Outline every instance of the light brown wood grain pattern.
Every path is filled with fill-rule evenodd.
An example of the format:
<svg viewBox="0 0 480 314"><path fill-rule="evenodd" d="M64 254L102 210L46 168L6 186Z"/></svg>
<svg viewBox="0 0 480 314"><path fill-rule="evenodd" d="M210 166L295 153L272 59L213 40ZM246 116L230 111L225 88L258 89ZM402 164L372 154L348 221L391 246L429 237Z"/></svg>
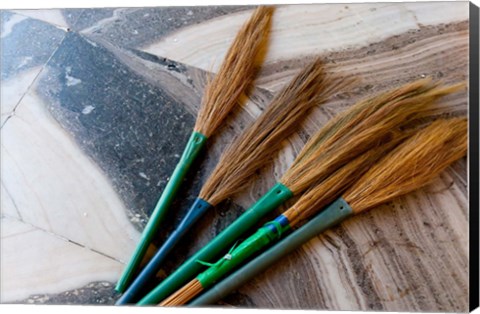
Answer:
<svg viewBox="0 0 480 314"><path fill-rule="evenodd" d="M466 158L446 170L435 182L424 188L352 219L314 239L295 253L225 299L222 303L249 307L314 309L414 311L465 311L468 303L468 263ZM458 83L468 79L468 21L442 25L424 26L357 49L333 51L323 54L333 71L350 76L356 76L361 80L353 89L338 94L327 104L316 109L307 119L298 135L289 140L274 166L264 172L250 190L235 198L235 202L243 206L250 204L273 183L272 177L279 178L290 164L308 137L335 115L362 98L419 78L429 76L447 83ZM275 62L266 65L257 84L275 94L313 55ZM442 116L458 116L467 114L467 89L440 100L432 114L432 119Z"/></svg>

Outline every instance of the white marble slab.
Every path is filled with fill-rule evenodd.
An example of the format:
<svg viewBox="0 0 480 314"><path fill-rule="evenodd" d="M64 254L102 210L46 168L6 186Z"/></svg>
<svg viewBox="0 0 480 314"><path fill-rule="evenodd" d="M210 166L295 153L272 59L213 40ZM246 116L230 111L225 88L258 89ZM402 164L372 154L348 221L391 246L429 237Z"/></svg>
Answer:
<svg viewBox="0 0 480 314"><path fill-rule="evenodd" d="M269 63L342 49L351 49L369 44L413 29L417 29L424 25L433 25L460 21L468 19L468 2L453 6L448 3L407 3L349 4L342 5L334 4L281 6L275 12L270 44L265 63ZM251 16L251 10L210 20L200 25L194 25L183 29L165 37L160 41L141 49L150 53L169 58L209 71L216 72L230 44L239 28Z"/></svg>
<svg viewBox="0 0 480 314"><path fill-rule="evenodd" d="M1 274L0 278L1 292L0 302L5 303L26 298L34 293L55 293L75 288L92 282L105 280L114 281L123 266L118 261L71 242L57 235L20 220L5 216L1 221L1 234L2 238L1 255Z"/></svg>
<svg viewBox="0 0 480 314"><path fill-rule="evenodd" d="M69 25L65 19L60 9L41 10L29 9L23 10L11 10L20 15L40 20L64 29L67 29Z"/></svg>
<svg viewBox="0 0 480 314"><path fill-rule="evenodd" d="M32 229L43 230L42 237L46 233L56 236L52 249L72 260L79 259L75 267L80 267L80 273L91 273L83 278L85 282L107 278L113 282L121 270L121 262L126 261L138 240L139 235L127 218L123 204L100 169L75 145L73 141L48 113L47 106L32 92L24 96L13 117L2 127L2 163L1 167L2 179L2 187L9 191L8 196L2 204L2 213L10 217L7 221L16 218L20 221L13 225L26 224ZM15 300L33 293L46 291L40 286L37 290L30 280L19 280L14 274L2 278L3 285L9 293L2 297L4 301ZM15 274L13 265L17 263L24 268L36 271L50 263L47 253L43 255L39 245L38 257L25 259L21 254L1 253L9 258L6 264L2 264L2 272ZM47 291L64 291L66 286L55 284L56 279L43 272L39 272L41 284L50 285ZM15 252L14 247L26 247L25 243L31 240L17 236L19 243L2 241L2 246L9 252ZM89 271L83 267L95 267L97 254L109 262L105 265L99 262L97 270ZM79 245L58 246L58 237L74 242ZM82 254L87 254L87 266L81 264ZM99 272L105 272L106 265L115 267L98 277ZM69 274L60 272L54 275L61 277ZM71 279L71 284L77 280Z"/></svg>

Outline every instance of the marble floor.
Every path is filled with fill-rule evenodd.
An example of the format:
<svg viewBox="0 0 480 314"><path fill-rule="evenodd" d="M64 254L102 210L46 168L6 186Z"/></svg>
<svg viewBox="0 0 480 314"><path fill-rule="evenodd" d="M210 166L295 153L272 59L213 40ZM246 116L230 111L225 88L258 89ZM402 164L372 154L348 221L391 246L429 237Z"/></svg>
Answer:
<svg viewBox="0 0 480 314"><path fill-rule="evenodd" d="M89 304L113 304L117 297L113 287L181 153L192 128L207 78L215 73L239 27L251 15L252 7L235 6L207 7L183 7L23 10L1 10L1 251L0 302L5 303ZM299 131L287 144L272 166L253 179L248 189L209 213L192 231L157 276L160 280L237 217L278 179L288 167L308 137L333 116L364 97L421 77L430 76L450 84L468 79L468 2L444 2L440 3L388 3L279 6L275 13L270 46L255 88L244 108L230 118L208 145L209 154L196 164L197 173L188 178L169 218L170 223L157 235L159 242L166 237L198 192L226 144L257 116L284 84L309 60L321 54L338 71L360 78L353 89L337 94L331 102L313 111ZM468 206L467 161L462 159L450 167L431 185L343 224L312 240L288 258L220 302L224 306L315 309L462 312L468 310ZM465 115L467 111L467 90L441 100L434 115Z"/></svg>

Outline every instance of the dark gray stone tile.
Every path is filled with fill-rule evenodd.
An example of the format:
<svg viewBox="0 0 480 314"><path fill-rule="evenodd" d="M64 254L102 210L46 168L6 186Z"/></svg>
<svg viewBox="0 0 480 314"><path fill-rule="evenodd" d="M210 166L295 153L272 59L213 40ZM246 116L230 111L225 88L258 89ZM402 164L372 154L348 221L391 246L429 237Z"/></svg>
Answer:
<svg viewBox="0 0 480 314"><path fill-rule="evenodd" d="M41 76L37 89L50 105L49 110L62 126L72 134L78 143L101 167L108 176L133 215L138 214L149 216L174 167L193 128L194 116L186 110L179 97L173 98L161 81L155 86L118 59L114 53L103 46L92 42L75 33L69 33L48 64L45 71ZM178 72L183 66L173 67ZM162 66L163 70L168 73L168 67Z"/></svg>
<svg viewBox="0 0 480 314"><path fill-rule="evenodd" d="M198 6L194 7L167 7L145 8L86 9L73 28L95 37L100 37L111 42L120 47L138 47L150 44L169 33L187 26L199 23L209 19L235 12L250 9L252 6Z"/></svg>
<svg viewBox="0 0 480 314"><path fill-rule="evenodd" d="M87 8L82 11L82 13L75 22L76 23L72 24L73 29L78 31L87 28L91 27L95 25L100 21L107 19L112 18L114 13L116 9L114 8ZM108 21L105 22L108 23Z"/></svg>
<svg viewBox="0 0 480 314"><path fill-rule="evenodd" d="M66 34L64 31L54 26L44 22L15 14L8 11L1 10L1 26L2 30L1 45L1 79L5 80L15 75L19 72L37 66L44 64L50 57Z"/></svg>
<svg viewBox="0 0 480 314"><path fill-rule="evenodd" d="M69 26L72 31L74 25L75 25L82 14L86 9L80 8L76 8L78 9L72 8L74 9L61 9L61 12L65 20Z"/></svg>
<svg viewBox="0 0 480 314"><path fill-rule="evenodd" d="M114 305L116 298L116 293L113 288L114 284L102 281L104 282L96 282L90 283L83 287L56 294L35 294L24 300L23 300L14 303L18 304L58 304L81 305L89 304L102 305Z"/></svg>

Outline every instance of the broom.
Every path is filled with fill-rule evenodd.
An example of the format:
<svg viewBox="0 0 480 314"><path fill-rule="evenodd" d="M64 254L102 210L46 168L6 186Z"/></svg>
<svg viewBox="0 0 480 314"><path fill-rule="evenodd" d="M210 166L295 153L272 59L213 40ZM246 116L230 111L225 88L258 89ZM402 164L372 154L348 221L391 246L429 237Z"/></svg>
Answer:
<svg viewBox="0 0 480 314"><path fill-rule="evenodd" d="M438 98L459 89L459 85L447 87L440 87L436 84L432 84L430 79L424 79L406 85L391 91L360 102L335 118L310 139L292 165L279 182L233 223L182 265L159 285L139 301L138 305L156 304L172 293L199 273L203 267L197 260L208 261L218 257L222 251L231 246L234 241L264 216L279 206L294 195L300 194L313 184L327 178L337 170L359 155L373 147L377 143L388 138L391 131L417 118L427 114L427 108Z"/></svg>
<svg viewBox="0 0 480 314"><path fill-rule="evenodd" d="M274 7L259 6L253 13L250 19L241 29L234 40L215 78L207 85L192 135L188 141L184 151L172 175L154 209L148 222L141 236L140 242L137 246L130 260L126 266L115 288L119 292L123 292L131 281L148 248L156 232L194 160L196 159L207 140L219 127L238 102L240 97L251 84L258 70L258 65L265 53L265 49L268 39Z"/></svg>
<svg viewBox="0 0 480 314"><path fill-rule="evenodd" d="M169 253L183 236L200 217L208 210L246 187L251 176L271 160L274 153L280 149L283 141L294 132L300 121L306 116L306 112L315 105L324 103L334 91L348 84L349 80L343 80L326 74L321 60L317 59L301 71L273 100L271 104L249 128L226 149L212 173L202 188L200 194L178 226L118 301L116 305L125 304L132 301L150 279L155 276L159 268Z"/></svg>
<svg viewBox="0 0 480 314"><path fill-rule="evenodd" d="M449 120L438 120L409 139L395 149L374 166L345 192L342 197L333 202L317 217L268 252L279 252L283 255L294 248L288 239L292 237L298 237L297 233L305 233L304 229L313 228L317 231L310 235L314 235L349 217L377 206L398 196L410 192L427 183L451 163L465 155L467 148L467 119L458 118ZM294 227L301 221L308 218L333 200L331 190L333 185L337 185L339 181L352 181L344 176L350 176L356 169L349 166L342 169L323 183L311 189L299 199L297 203L283 214L261 228L253 235L195 279L164 301L161 305L172 306L185 304L205 289L209 288L219 279L250 256L278 238L289 229ZM239 270L238 274L245 278L254 276L248 269L248 264L245 271ZM196 305L212 300L212 296L206 296L195 302ZM212 295L224 294L224 289L221 285ZM361 166L362 158L358 158L359 166ZM266 264L262 262L262 269ZM377 155L374 150L370 152ZM254 259L251 263L256 264Z"/></svg>

